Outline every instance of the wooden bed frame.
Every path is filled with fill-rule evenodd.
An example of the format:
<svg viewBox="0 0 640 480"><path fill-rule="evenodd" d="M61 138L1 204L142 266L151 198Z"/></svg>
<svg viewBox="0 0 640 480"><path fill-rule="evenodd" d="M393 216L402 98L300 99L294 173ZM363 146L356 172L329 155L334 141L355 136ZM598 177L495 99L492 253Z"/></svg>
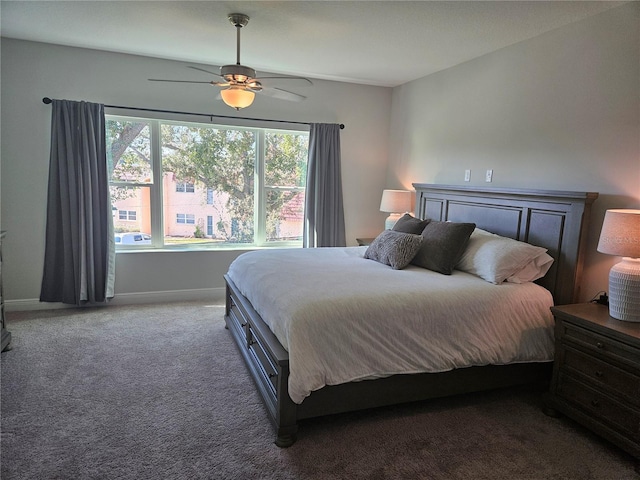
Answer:
<svg viewBox="0 0 640 480"><path fill-rule="evenodd" d="M299 420L337 413L530 383L547 383L550 378L552 362L472 367L440 373L409 374L324 387L315 391L300 404L295 404L288 395L289 355L251 304L240 292L229 277L225 275L227 289L225 322L242 355L276 429L276 446L287 447L295 443ZM578 302L586 233L591 205L599 194L590 192L500 189L422 184L416 183L416 217L461 222L474 222L478 227L501 235L547 248L554 261L551 270L538 282L553 294L555 305Z"/></svg>

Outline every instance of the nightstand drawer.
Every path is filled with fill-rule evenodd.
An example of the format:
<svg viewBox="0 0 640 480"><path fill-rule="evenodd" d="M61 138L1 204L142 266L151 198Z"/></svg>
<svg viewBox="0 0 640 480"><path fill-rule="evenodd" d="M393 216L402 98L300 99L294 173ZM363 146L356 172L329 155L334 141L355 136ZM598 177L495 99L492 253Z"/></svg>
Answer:
<svg viewBox="0 0 640 480"><path fill-rule="evenodd" d="M616 401L610 397L594 389L589 387L570 376L564 374L560 374L557 394L592 415L596 420L609 425L619 432L636 442L640 439L640 412Z"/></svg>
<svg viewBox="0 0 640 480"><path fill-rule="evenodd" d="M586 377L591 381L599 385L602 390L615 395L624 397L628 401L640 406L640 377L602 361L581 351L568 347L563 347L559 353L563 358L562 370L575 372Z"/></svg>
<svg viewBox="0 0 640 480"><path fill-rule="evenodd" d="M622 363L631 367L637 371L640 363L640 355L637 349L623 343L577 326L567 322L562 322L563 327L562 338L563 343L573 343L583 347L594 353Z"/></svg>

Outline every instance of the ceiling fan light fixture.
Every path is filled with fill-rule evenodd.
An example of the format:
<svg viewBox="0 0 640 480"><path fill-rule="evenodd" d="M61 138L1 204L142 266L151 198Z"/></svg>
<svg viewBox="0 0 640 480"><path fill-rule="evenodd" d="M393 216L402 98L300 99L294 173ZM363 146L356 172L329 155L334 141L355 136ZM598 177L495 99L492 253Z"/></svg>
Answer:
<svg viewBox="0 0 640 480"><path fill-rule="evenodd" d="M220 68L220 76L224 77L228 81L233 81L241 83L251 78L255 78L256 74L255 70L250 67L238 64L234 65L225 65Z"/></svg>
<svg viewBox="0 0 640 480"><path fill-rule="evenodd" d="M237 110L248 107L253 103L255 96L255 92L240 86L230 86L229 88L221 90L221 97L225 104Z"/></svg>
<svg viewBox="0 0 640 480"><path fill-rule="evenodd" d="M153 81L201 84L207 84L226 89L220 91L223 102L237 110L248 107L253 103L256 92L279 99L294 101L302 101L307 97L275 86L263 86L262 79L272 82L286 80L297 80L305 82L305 85L313 85L309 79L302 77L281 75L256 78L256 72L253 68L240 64L240 31L249 22L249 16L242 14L235 13L228 15L228 20L236 29L237 46L236 53L236 63L220 66L218 74L203 68L189 65L189 68L215 76L219 76L222 81L204 81L148 79Z"/></svg>

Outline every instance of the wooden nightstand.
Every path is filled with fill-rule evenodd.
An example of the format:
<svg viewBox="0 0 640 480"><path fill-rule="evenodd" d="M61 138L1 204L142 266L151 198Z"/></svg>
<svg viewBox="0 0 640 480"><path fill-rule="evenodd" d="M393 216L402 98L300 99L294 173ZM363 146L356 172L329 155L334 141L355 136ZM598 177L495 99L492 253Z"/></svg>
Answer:
<svg viewBox="0 0 640 480"><path fill-rule="evenodd" d="M375 238L376 237L371 237L373 238L356 238L356 240L359 246L368 246L372 243Z"/></svg>
<svg viewBox="0 0 640 480"><path fill-rule="evenodd" d="M546 413L552 415L559 411L620 447L637 459L636 469L640 474L640 323L618 321L609 316L608 307L598 304L589 303L555 307L551 309L555 317L555 359L550 391L545 397Z"/></svg>

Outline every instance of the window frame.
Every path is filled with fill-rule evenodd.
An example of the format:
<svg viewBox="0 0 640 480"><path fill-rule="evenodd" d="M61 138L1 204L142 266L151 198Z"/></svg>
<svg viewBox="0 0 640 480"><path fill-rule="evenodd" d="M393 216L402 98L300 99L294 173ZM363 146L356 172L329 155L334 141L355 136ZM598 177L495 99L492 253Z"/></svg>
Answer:
<svg viewBox="0 0 640 480"><path fill-rule="evenodd" d="M106 121L139 122L148 124L150 137L151 177L150 182L121 181L109 181L109 186L131 188L150 188L150 217L152 244L148 245L116 245L116 251L135 250L191 250L195 251L202 250L224 251L231 250L251 250L263 248L302 247L302 240L267 240L266 227L267 190L292 191L306 191L306 187L282 187L265 185L265 139L267 132L309 136L309 127L305 124L295 125L287 124L287 128L275 128L263 124L250 126L233 123L212 123L177 118L147 117L135 115L105 114ZM254 133L256 143L255 147L256 155L254 170L254 243L237 243L213 244L207 243L185 244L165 244L164 239L164 209L161 124L193 126L200 128L227 129L249 131ZM179 193L195 193L183 190Z"/></svg>

